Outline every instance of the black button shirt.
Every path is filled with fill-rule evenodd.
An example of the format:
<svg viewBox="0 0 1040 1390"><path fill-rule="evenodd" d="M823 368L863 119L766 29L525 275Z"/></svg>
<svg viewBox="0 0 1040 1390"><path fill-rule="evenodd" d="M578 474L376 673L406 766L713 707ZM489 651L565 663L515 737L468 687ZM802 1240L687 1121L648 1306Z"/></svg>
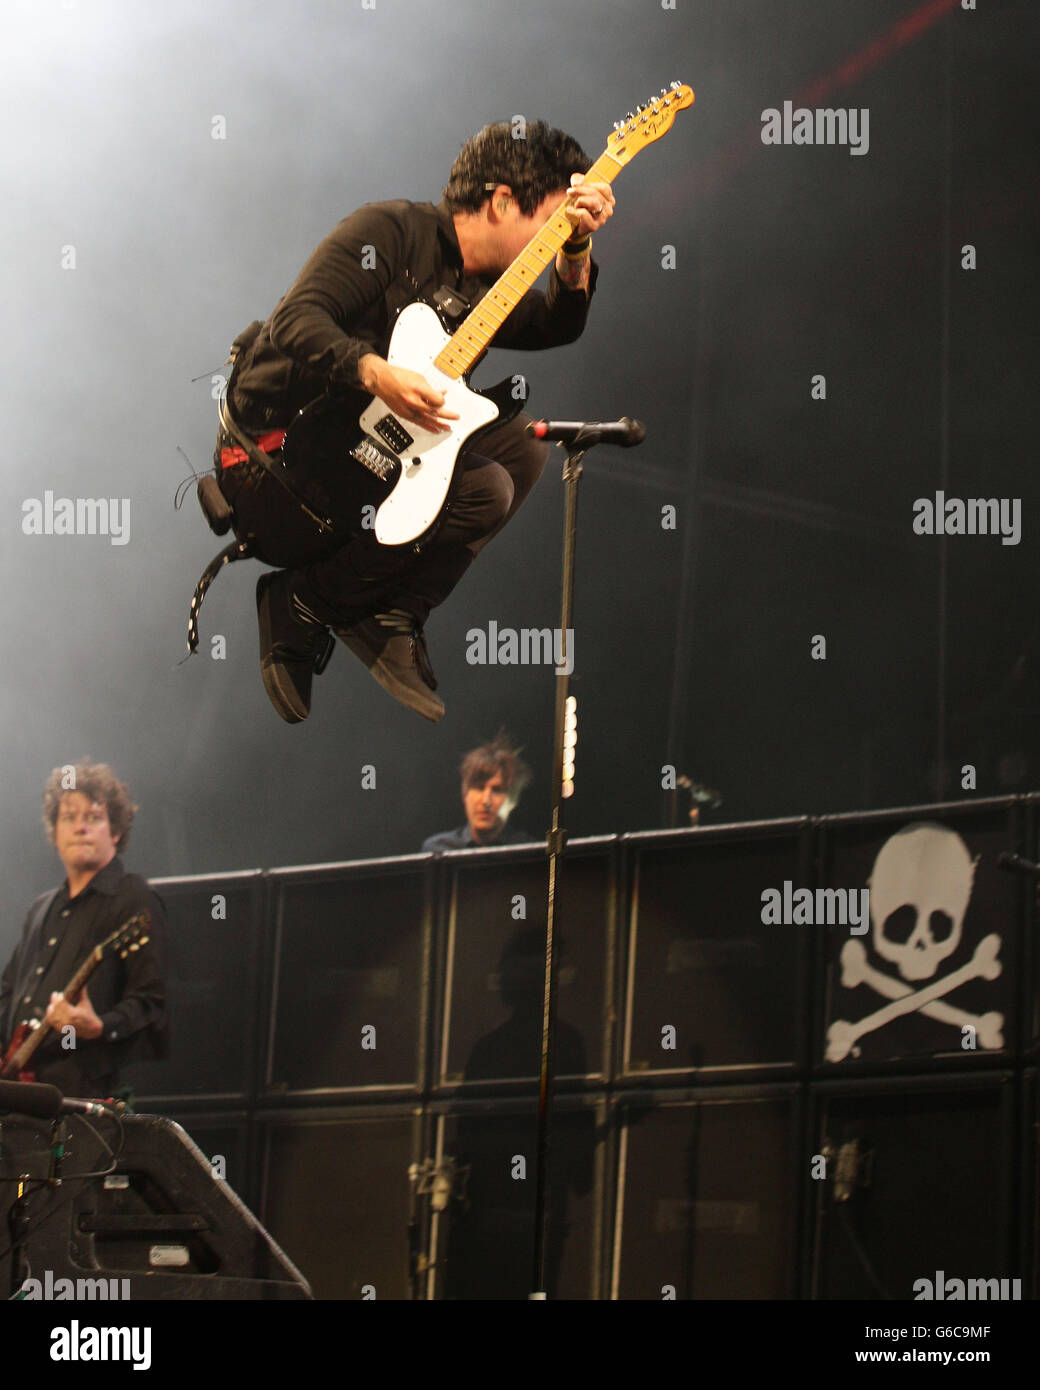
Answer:
<svg viewBox="0 0 1040 1390"><path fill-rule="evenodd" d="M46 1038L31 1063L44 1081L49 1059L75 1065L83 1076L111 1075L131 1044L147 1033L154 1044L156 1031L165 1028L165 990L162 971L165 952L165 917L161 902L141 877L128 873L117 855L71 900L65 882L45 908L46 898L38 900L30 910L20 943L0 978L0 1041L6 1047L17 1023L44 1015L52 992L63 992L90 952L132 917L143 912L149 913L148 942L123 958L114 950L107 951L87 982L87 992L104 1029L100 1038L85 1040L71 1053L63 1053L57 1032Z"/></svg>
<svg viewBox="0 0 1040 1390"><path fill-rule="evenodd" d="M357 361L369 351L384 355L396 315L407 304L447 285L475 305L493 282L466 276L448 204L413 203L402 200L367 204L344 220L320 243L251 346L239 360L229 404L246 429L254 432L286 426L294 413L328 389L332 394L360 389ZM575 341L583 330L598 270L593 264L588 292L564 288L552 265L546 293L530 289L496 335L491 345L524 350L554 347Z"/></svg>

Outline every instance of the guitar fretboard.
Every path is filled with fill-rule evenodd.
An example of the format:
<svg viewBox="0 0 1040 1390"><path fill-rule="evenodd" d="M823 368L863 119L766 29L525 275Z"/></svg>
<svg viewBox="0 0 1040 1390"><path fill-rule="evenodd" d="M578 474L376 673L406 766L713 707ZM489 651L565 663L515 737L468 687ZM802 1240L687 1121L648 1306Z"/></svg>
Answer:
<svg viewBox="0 0 1040 1390"><path fill-rule="evenodd" d="M434 361L439 370L453 378L459 378L469 372L509 316L572 234L572 224L564 214L563 202L488 291L459 327ZM605 150L586 175L586 181L611 183L623 165Z"/></svg>

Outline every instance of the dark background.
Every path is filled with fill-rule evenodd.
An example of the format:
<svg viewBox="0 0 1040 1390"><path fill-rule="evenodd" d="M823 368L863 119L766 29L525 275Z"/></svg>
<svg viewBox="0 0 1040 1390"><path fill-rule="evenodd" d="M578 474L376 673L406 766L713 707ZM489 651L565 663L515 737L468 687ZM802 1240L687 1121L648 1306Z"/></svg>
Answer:
<svg viewBox="0 0 1040 1390"><path fill-rule="evenodd" d="M12 945L28 900L58 876L38 822L39 791L52 766L86 756L112 763L141 803L128 864L153 877L412 852L425 835L461 821L456 770L461 752L504 726L524 745L537 777L514 819L538 835L547 824L553 683L550 669L466 665L466 629L556 625L562 496L557 453L535 493L427 627L448 714L436 728L394 703L343 648L317 683L311 720L291 729L270 708L258 674L253 562L222 574L202 613L203 653L181 666L189 598L198 573L218 548L191 495L178 515L171 499L190 466L208 468L216 422L210 385L239 329L268 314L324 232L361 202L395 196L437 200L460 144L487 120L547 117L599 154L616 119L674 78L695 88L696 104L618 176L616 218L596 241L601 286L581 344L534 357L493 352L477 384L526 371L536 415L643 418L648 440L638 451L596 450L582 486L577 588L578 779L567 820L577 835L662 825L664 763L722 790L721 820L854 810L961 795L960 766L974 763L983 796L1038 785L1035 428L1035 4L982 0L974 13L949 0L678 0L674 12L651 0L402 0L247 3L24 0L5 9L3 339L5 402L2 545L5 909L0 945ZM131 541L22 534L22 503L49 488L58 496L131 497ZM950 496L1022 498L1022 539L914 536L912 502L941 488ZM761 112L784 103L870 109L870 151L761 144ZM961 270L961 245L977 246L978 270ZM826 375L827 400L810 399L812 374ZM209 658L213 634L227 638L227 660ZM827 661L810 659L813 635L826 636ZM677 507L677 530L661 530L662 506ZM376 790L361 790L363 765L376 766ZM226 117L227 139L210 138L214 116ZM662 270L662 246L675 247L676 269ZM60 267L65 245L76 247L76 270Z"/></svg>

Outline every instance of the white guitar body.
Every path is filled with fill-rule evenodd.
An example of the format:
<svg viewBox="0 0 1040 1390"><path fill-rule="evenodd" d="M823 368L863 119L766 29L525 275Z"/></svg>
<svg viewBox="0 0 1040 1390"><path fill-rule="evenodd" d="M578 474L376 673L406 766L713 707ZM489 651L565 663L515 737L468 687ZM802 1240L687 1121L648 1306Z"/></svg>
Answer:
<svg viewBox="0 0 1040 1390"><path fill-rule="evenodd" d="M435 433L396 417L381 399L375 397L359 418L359 426L384 453L389 445L401 464L401 475L390 494L377 509L374 532L378 543L393 546L413 541L431 527L443 507L461 448L477 430L495 421L501 412L493 401L470 389L462 379L447 376L434 365L434 360L450 341L434 309L418 301L402 309L393 330L386 358L391 365L417 372L445 395L445 409L459 414L449 433ZM395 424L412 442L399 449L394 442Z"/></svg>

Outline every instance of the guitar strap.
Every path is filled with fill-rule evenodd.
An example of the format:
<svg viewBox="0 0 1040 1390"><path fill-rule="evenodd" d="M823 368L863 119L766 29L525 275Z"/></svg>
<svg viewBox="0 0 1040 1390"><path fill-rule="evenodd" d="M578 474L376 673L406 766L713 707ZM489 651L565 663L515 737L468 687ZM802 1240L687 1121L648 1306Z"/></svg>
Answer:
<svg viewBox="0 0 1040 1390"><path fill-rule="evenodd" d="M234 369L219 402L218 417L221 427L227 430L254 463L274 479L311 520L316 524L320 533L330 537L335 533L331 519L319 517L291 485L271 456L261 449L235 422L227 402L227 392L234 377Z"/></svg>
<svg viewBox="0 0 1040 1390"><path fill-rule="evenodd" d="M202 603L217 574L229 563L254 556L282 568L287 563L284 554L277 560L262 553L269 541L247 528L240 530L234 512L219 486L220 470L215 464L214 475L200 479L197 488L198 499L209 526L217 535L223 535L233 526L237 540L220 551L207 566L196 585L190 605L188 624L188 654L196 654L199 644L198 621ZM318 515L288 479L283 468L242 429L232 413L228 400L240 362L263 328L263 323L256 319L233 342L229 358L232 369L218 403L219 428L234 440L260 472L274 481L316 528L318 536L328 544L335 541L335 528L331 517ZM457 320L470 310L472 304L458 291L442 285L431 298L442 315ZM429 542L439 525L439 520L424 541Z"/></svg>
<svg viewBox="0 0 1040 1390"><path fill-rule="evenodd" d="M318 516L286 478L283 469L242 430L231 411L227 398L243 352L255 339L263 325L257 319L233 343L229 360L232 364L232 370L218 403L218 421L220 428L233 438L257 467L277 484L315 525L319 535L331 540L334 534L332 519ZM251 534L241 535L235 525L237 540L220 551L206 567L195 587L189 610L187 647L189 655L195 655L199 645L199 616L204 599L218 573L227 564L257 555L257 538ZM219 487L219 469L215 466L213 475L200 479L197 488L198 499L209 526L217 535L224 535L235 523L234 511L228 504Z"/></svg>

